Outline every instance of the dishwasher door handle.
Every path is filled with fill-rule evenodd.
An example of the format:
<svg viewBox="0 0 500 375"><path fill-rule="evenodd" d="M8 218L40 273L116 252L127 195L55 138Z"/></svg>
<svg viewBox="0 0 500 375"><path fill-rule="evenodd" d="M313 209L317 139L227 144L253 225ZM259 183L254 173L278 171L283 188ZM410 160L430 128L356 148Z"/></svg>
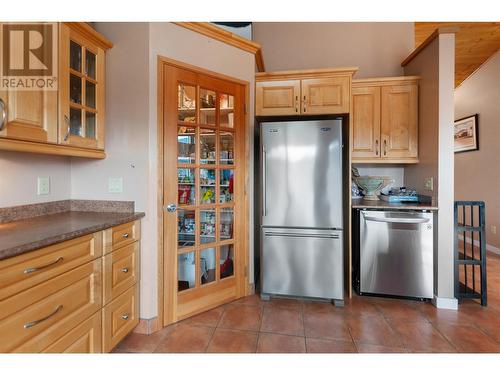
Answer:
<svg viewBox="0 0 500 375"><path fill-rule="evenodd" d="M427 223L431 220L428 218L420 218L416 219L410 218L383 218L368 216L364 216L364 219L367 221L381 222L388 223L392 223L413 224L420 224Z"/></svg>

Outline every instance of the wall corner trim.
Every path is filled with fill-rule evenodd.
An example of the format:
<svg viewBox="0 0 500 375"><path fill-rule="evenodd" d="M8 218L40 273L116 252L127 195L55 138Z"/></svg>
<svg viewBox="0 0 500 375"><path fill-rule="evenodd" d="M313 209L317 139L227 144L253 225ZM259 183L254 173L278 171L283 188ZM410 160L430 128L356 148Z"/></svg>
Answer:
<svg viewBox="0 0 500 375"><path fill-rule="evenodd" d="M458 300L455 298L447 298L434 296L433 300L432 298L432 303L437 309L441 309L458 310Z"/></svg>
<svg viewBox="0 0 500 375"><path fill-rule="evenodd" d="M423 50L436 38L441 34L454 34L459 31L459 27L442 27L438 28L423 42L401 63L401 66L404 67L411 61Z"/></svg>

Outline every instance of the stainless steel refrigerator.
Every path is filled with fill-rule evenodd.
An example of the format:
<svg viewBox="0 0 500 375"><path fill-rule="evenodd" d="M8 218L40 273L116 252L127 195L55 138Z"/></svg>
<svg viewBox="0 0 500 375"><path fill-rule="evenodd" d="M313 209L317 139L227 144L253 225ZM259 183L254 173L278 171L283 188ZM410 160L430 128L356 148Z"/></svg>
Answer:
<svg viewBox="0 0 500 375"><path fill-rule="evenodd" d="M261 280L261 294L264 299L274 295L319 298L335 300L340 304L344 297L343 236L342 171L342 119L315 121L266 122L261 124Z"/></svg>

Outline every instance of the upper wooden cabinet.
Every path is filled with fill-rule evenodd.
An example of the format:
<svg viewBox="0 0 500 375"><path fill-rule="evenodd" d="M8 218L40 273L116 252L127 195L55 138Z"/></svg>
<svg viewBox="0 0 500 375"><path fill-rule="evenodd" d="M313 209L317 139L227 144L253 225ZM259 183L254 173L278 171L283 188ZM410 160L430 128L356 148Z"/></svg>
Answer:
<svg viewBox="0 0 500 375"><path fill-rule="evenodd" d="M47 54L52 53L52 60L57 60L53 67L57 73L58 91L0 89L0 149L6 150L98 158L104 158L105 112L105 51L113 45L86 23L61 23L56 25L58 38L56 43L57 49L53 54L47 44L42 50ZM0 44L8 37L3 34L9 31L0 24Z"/></svg>
<svg viewBox="0 0 500 375"><path fill-rule="evenodd" d="M352 76L358 68L331 69L261 73L256 73L256 116L308 115L349 113L350 103L350 92Z"/></svg>
<svg viewBox="0 0 500 375"><path fill-rule="evenodd" d="M351 154L353 163L418 163L418 83L419 77L409 76L407 77L395 77L354 80L352 86L352 95L353 101L351 134L352 142Z"/></svg>
<svg viewBox="0 0 500 375"><path fill-rule="evenodd" d="M5 119L0 131L0 137L39 142L52 143L57 143L57 92L53 91L18 91L2 90L0 94L0 118L5 113Z"/></svg>
<svg viewBox="0 0 500 375"><path fill-rule="evenodd" d="M283 115L292 115L300 113L300 80L290 80L286 81L274 81L256 82L256 115L262 116Z"/></svg>
<svg viewBox="0 0 500 375"><path fill-rule="evenodd" d="M59 143L73 145L80 147L99 149L104 149L105 63L105 47L100 43L95 42L90 39L87 32L71 25L61 24L59 32L59 125Z"/></svg>

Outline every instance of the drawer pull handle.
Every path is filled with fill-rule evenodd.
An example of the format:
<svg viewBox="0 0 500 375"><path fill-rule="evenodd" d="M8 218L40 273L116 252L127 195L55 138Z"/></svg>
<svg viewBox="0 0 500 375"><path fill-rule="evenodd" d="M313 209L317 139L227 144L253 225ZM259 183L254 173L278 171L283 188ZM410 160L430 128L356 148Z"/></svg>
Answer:
<svg viewBox="0 0 500 375"><path fill-rule="evenodd" d="M30 268L25 269L24 272L25 274L29 274L46 268L54 265L64 260L63 256L58 258L53 262L43 266L38 267Z"/></svg>
<svg viewBox="0 0 500 375"><path fill-rule="evenodd" d="M8 120L8 116L6 103L1 99L0 100L0 114L1 112L0 121L0 130L1 132L4 128Z"/></svg>
<svg viewBox="0 0 500 375"><path fill-rule="evenodd" d="M120 317L124 320L128 320L129 319L129 315L127 314L125 314Z"/></svg>
<svg viewBox="0 0 500 375"><path fill-rule="evenodd" d="M127 238L130 236L128 235L130 234L126 233L122 235L123 238Z"/></svg>
<svg viewBox="0 0 500 375"><path fill-rule="evenodd" d="M128 271L130 270L126 267L124 268L123 269L122 267L121 272L126 273L130 272Z"/></svg>
<svg viewBox="0 0 500 375"><path fill-rule="evenodd" d="M63 305L58 305L54 311L52 313L45 317L34 321L29 322L24 324L24 328L27 329L28 329L50 318L59 312L63 309Z"/></svg>

